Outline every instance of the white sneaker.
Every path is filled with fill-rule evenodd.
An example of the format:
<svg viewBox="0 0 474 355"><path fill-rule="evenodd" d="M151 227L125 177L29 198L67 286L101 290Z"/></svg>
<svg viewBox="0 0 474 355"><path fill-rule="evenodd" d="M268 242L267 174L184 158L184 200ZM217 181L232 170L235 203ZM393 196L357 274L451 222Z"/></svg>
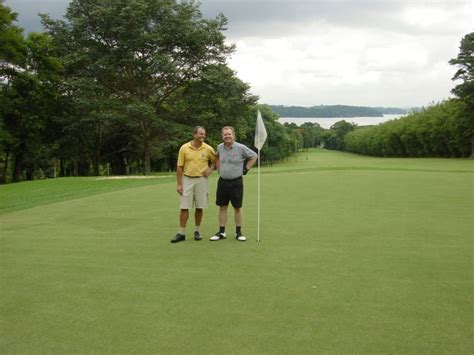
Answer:
<svg viewBox="0 0 474 355"><path fill-rule="evenodd" d="M246 241L246 237L243 235L239 235L235 237L237 238L236 239L240 241Z"/></svg>
<svg viewBox="0 0 474 355"><path fill-rule="evenodd" d="M217 233L209 239L212 241L217 241L221 239L226 239L226 233L222 233L218 232Z"/></svg>

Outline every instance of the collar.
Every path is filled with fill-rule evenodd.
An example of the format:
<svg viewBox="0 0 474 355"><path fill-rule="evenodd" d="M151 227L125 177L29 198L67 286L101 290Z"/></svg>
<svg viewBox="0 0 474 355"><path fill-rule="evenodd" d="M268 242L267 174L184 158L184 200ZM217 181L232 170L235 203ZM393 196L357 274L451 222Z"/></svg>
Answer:
<svg viewBox="0 0 474 355"><path fill-rule="evenodd" d="M191 149L195 150L199 150L203 148L205 143L203 142L200 147L196 148L194 147L192 143L194 142L192 141L191 140L188 144Z"/></svg>

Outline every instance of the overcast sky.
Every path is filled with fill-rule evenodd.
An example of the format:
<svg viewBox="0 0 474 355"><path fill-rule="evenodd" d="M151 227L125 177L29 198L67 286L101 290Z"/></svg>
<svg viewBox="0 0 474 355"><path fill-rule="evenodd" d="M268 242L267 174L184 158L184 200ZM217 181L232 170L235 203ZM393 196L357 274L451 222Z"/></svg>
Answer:
<svg viewBox="0 0 474 355"><path fill-rule="evenodd" d="M364 106L383 106L404 107L425 106L451 96L450 91L455 84L451 79L456 69L447 62L458 55L461 38L466 34L474 31L474 0L230 0L201 0L201 9L204 15L212 18L222 12L229 20L228 29L225 33L228 41L236 44L237 49L228 63L236 71L239 78L251 85L251 92L259 96L261 103L303 106L341 104ZM69 0L6 0L5 4L19 14L19 25L27 30L42 31L37 12L48 13L58 19L65 13Z"/></svg>

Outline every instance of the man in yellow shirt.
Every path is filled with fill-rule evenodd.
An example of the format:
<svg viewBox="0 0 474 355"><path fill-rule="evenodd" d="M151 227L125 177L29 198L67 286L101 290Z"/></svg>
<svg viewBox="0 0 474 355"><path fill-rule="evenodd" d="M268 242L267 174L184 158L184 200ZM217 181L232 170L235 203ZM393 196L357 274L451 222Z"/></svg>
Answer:
<svg viewBox="0 0 474 355"><path fill-rule="evenodd" d="M206 132L203 127L197 126L193 131L193 140L182 145L179 151L177 165L177 191L180 196L179 230L175 237L170 242L175 243L185 240L185 231L190 209L195 208L195 223L194 240L201 240L200 227L203 215L203 209L208 207L208 177L214 170L214 166L216 159L216 154L214 149L204 142L206 137Z"/></svg>

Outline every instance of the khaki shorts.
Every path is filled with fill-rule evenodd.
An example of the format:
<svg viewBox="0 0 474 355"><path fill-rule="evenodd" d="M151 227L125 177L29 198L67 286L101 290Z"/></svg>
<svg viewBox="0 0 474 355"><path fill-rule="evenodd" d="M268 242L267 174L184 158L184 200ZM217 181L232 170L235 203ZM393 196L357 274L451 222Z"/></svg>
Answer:
<svg viewBox="0 0 474 355"><path fill-rule="evenodd" d="M207 208L208 204L208 177L203 177L191 178L184 175L182 179L183 187L183 192L180 198L180 209L192 209L193 207L201 209L203 208Z"/></svg>

